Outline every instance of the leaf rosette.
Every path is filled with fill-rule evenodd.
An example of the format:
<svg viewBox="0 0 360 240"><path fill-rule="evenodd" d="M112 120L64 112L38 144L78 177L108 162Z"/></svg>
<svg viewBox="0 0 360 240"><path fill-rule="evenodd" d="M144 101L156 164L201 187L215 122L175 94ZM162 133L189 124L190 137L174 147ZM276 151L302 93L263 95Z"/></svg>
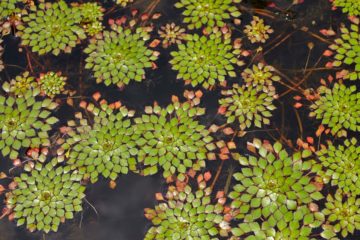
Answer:
<svg viewBox="0 0 360 240"><path fill-rule="evenodd" d="M360 132L360 93L356 91L356 86L354 85L347 87L343 84L335 83L332 89L324 86L319 87L317 91L319 95L318 99L310 106L311 112L309 115L311 117L315 117L316 119L320 119L322 124L327 125L331 130L332 135L336 135L340 137L347 135L347 129L356 132Z"/></svg>
<svg viewBox="0 0 360 240"><path fill-rule="evenodd" d="M352 69L345 75L345 79L355 80L360 79L360 40L359 25L352 24L349 30L346 26L340 27L341 37L336 39L334 43L329 46L330 49L335 51L336 53L334 57L335 59L332 64L332 66L337 67L343 67L348 66Z"/></svg>
<svg viewBox="0 0 360 240"><path fill-rule="evenodd" d="M122 87L129 84L130 81L141 82L145 76L145 69L152 68L153 61L157 60L157 56L154 51L149 48L146 44L150 37L150 36L146 28L138 27L135 29L125 28L114 24L112 27L112 31L105 31L101 34L96 35L90 42L89 46L83 51L89 55L87 56L85 68L93 70L97 83L104 82L104 84L108 86L112 84Z"/></svg>
<svg viewBox="0 0 360 240"><path fill-rule="evenodd" d="M228 224L224 217L224 206L219 202L214 202L211 196L211 188L200 188L194 192L188 184L183 191L178 191L174 186L170 186L163 200L153 209L145 209L145 216L152 221L153 225L148 231L144 239L147 240L155 239L159 240L172 239L205 239L214 240L218 239L222 234L226 234L226 227Z"/></svg>
<svg viewBox="0 0 360 240"><path fill-rule="evenodd" d="M340 7L343 13L347 13L350 16L360 16L360 2L357 0L333 0L332 3L334 7Z"/></svg>
<svg viewBox="0 0 360 240"><path fill-rule="evenodd" d="M22 2L22 0L8 0L4 1L1 1L0 4L0 20L8 17L14 13L20 12L20 10L17 6L18 3Z"/></svg>
<svg viewBox="0 0 360 240"><path fill-rule="evenodd" d="M50 99L46 98L41 101L36 99L39 94L39 90L37 89L27 91L22 97L7 96L9 97L0 96L0 129L1 133L0 144L0 149L3 156L8 156L12 159L16 159L18 156L21 148L38 148L42 146L49 146L50 144L48 133L52 128L52 125L59 121L56 117L51 116L52 112L58 105Z"/></svg>
<svg viewBox="0 0 360 240"><path fill-rule="evenodd" d="M226 77L234 77L236 76L234 64L238 63L237 56L242 51L233 47L231 42L231 38L227 36L223 36L221 32L218 31L207 36L201 36L197 34L191 35L189 34L185 36L186 43L178 44L178 50L171 52L172 59L170 61L173 70L178 71L177 78L190 82L193 87L200 85L207 89L213 87L219 83L224 83Z"/></svg>
<svg viewBox="0 0 360 240"><path fill-rule="evenodd" d="M135 141L139 137L133 130L130 118L134 113L134 111L129 111L124 105L117 109L112 109L106 104L102 104L99 108L94 106L93 104L89 104L86 109L92 114L91 120L84 119L81 114L77 122L73 121L68 121L68 126L73 129L68 132L68 137L62 147L66 153L67 158L67 164L72 166L73 169L79 169L79 173L83 174L84 178L89 179L93 183L97 181L100 175L104 177L114 180L121 174L127 174L129 170L136 170L136 164L135 156L137 152L135 145Z"/></svg>
<svg viewBox="0 0 360 240"><path fill-rule="evenodd" d="M188 169L199 170L205 166L205 161L207 158L207 154L216 148L209 131L204 125L200 124L196 117L204 114L204 109L192 106L189 102L182 103L176 102L164 108L157 106L151 107L147 107L148 114L144 114L140 117L135 119L136 133L141 136L136 142L137 146L139 150L138 155L138 161L144 166L143 175L151 175L157 173L159 167L163 169L163 175L165 178L177 173L181 179Z"/></svg>
<svg viewBox="0 0 360 240"><path fill-rule="evenodd" d="M241 75L244 80L246 85L248 86L252 86L259 90L263 90L265 92L275 92L275 89L272 83L280 81L280 77L278 75L274 74L275 69L272 66L266 65L262 63L258 63L257 65L253 64L252 68L247 68L243 71Z"/></svg>
<svg viewBox="0 0 360 240"><path fill-rule="evenodd" d="M333 195L329 194L326 199L325 207L321 212L326 216L327 224L323 226L324 231L321 234L322 237L326 239L338 239L334 237L339 233L344 239L350 234L354 234L355 230L360 230L360 199L356 198L356 196L351 195L346 197L338 191Z"/></svg>
<svg viewBox="0 0 360 240"><path fill-rule="evenodd" d="M65 88L67 78L63 76L62 77L60 72L57 73L53 72L49 72L45 74L41 74L38 80L39 85L42 92L46 95L50 97L54 97L56 95L61 94L64 90L64 86Z"/></svg>
<svg viewBox="0 0 360 240"><path fill-rule="evenodd" d="M290 155L288 153L279 142L272 145L263 145L259 140L255 140L253 144L257 149L258 157L252 155L247 157L236 154L233 155L243 166L241 170L233 175L237 182L229 196L233 200L231 203L235 218L242 219L249 223L257 221L261 219L266 227L265 229L276 228L282 230L289 227L294 219L294 215L302 206L306 206L314 201L322 199L323 195L318 191L316 186L312 183L312 179L308 174L311 169L311 162L308 158L312 155L309 150L300 151ZM310 216L309 222L307 219L305 224L319 225L319 220Z"/></svg>
<svg viewBox="0 0 360 240"><path fill-rule="evenodd" d="M233 236L237 237L241 236L246 240L313 240L317 240L316 234L313 234L313 229L320 226L324 222L325 216L320 212L311 212L307 206L301 206L296 209L296 211L291 212L287 212L286 216L278 215L277 218L279 219L274 221L280 221L283 217L288 224L286 225L282 225L275 227L270 227L268 222L264 222L260 224L259 222L246 222L238 224L238 226L232 228L232 232Z"/></svg>
<svg viewBox="0 0 360 240"><path fill-rule="evenodd" d="M39 86L36 80L33 76L30 76L30 73L27 71L20 75L16 76L15 78L10 80L10 82L4 82L2 86L3 90L8 93L15 95L17 97L21 97L25 95L28 90L39 88Z"/></svg>
<svg viewBox="0 0 360 240"><path fill-rule="evenodd" d="M35 5L30 8L31 12L22 18L24 25L18 25L19 34L22 39L22 45L30 46L33 52L37 52L41 55L52 52L55 55L59 55L61 51L70 52L72 48L76 46L78 40L85 39L86 37L84 30L81 28L80 23L82 19L82 15L78 8L74 7L70 7L63 1L52 3L40 3L37 8Z"/></svg>
<svg viewBox="0 0 360 240"><path fill-rule="evenodd" d="M182 21L187 24L188 29L198 29L204 26L209 29L216 26L218 27L222 27L225 25L225 21L231 19L232 17L236 18L240 16L241 14L237 7L236 8L235 3L240 3L242 0L216 0L218 1L210 0L179 0L175 5L176 8L182 8L186 9L182 13L185 17Z"/></svg>
<svg viewBox="0 0 360 240"><path fill-rule="evenodd" d="M252 87L253 86L239 86L238 84L234 84L232 88L228 90L224 90L221 92L224 97L219 99L220 107L226 109L224 114L227 119L227 123L237 122L240 126L240 130L244 130L249 128L254 125L260 128L264 125L270 124L270 119L272 116L272 111L276 109L276 108L273 104L274 97L272 92L267 93Z"/></svg>
<svg viewBox="0 0 360 240"><path fill-rule="evenodd" d="M251 43L257 43L262 42L260 43L265 43L268 38L269 40L269 34L273 33L273 29L269 25L265 25L264 20L258 17L259 16L254 16L252 22L251 20L250 24L245 26L244 32L247 36Z"/></svg>
<svg viewBox="0 0 360 240"><path fill-rule="evenodd" d="M19 177L15 177L14 181L17 187L8 194L6 202L8 207L12 210L18 226L25 224L28 229L32 231L36 230L43 231L47 233L51 231L56 232L61 222L74 217L74 213L82 211L82 200L85 196L85 186L80 185L81 176L75 172L71 171L69 167L55 167L50 163L43 165L38 162L30 173L22 173Z"/></svg>

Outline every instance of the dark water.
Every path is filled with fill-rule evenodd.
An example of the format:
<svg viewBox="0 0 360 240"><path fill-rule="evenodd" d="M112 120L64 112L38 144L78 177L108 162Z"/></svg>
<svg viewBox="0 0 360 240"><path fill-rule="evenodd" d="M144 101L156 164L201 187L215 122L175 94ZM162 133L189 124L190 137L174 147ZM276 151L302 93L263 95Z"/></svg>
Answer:
<svg viewBox="0 0 360 240"><path fill-rule="evenodd" d="M86 199L91 204L85 203L83 214L78 214L75 219L60 226L58 233L53 233L44 237L38 233L30 233L22 227L16 228L15 223L10 222L5 219L0 221L0 240L33 240L37 239L58 240L103 240L142 240L150 224L143 215L143 208L155 206L154 193L159 192L165 192L166 184L160 174L150 177L144 177L133 174L120 177L117 181L117 187L113 190L108 187L108 182L101 180L96 184L87 186ZM309 55L308 66L313 67L319 61L317 67L323 66L328 60L319 58L329 45L311 36L310 32L318 34L320 29L333 27L336 32L340 22L345 21L345 16L331 11L330 3L326 0L305 0L304 4L294 6L288 9L289 0L274 1L281 9L266 8L268 1L244 1L246 6L267 9L273 14L274 19L264 17L267 24L271 25L275 31L264 47L265 55L259 57L286 75L289 81L296 83L304 78L303 70ZM63 54L56 58L49 56L37 58L40 64L33 66L37 71L61 71L67 76L70 87L85 99L90 96L96 91L100 91L103 97L110 102L119 100L130 109L135 109L140 115L146 105L150 105L156 100L162 107L170 103L172 95L181 96L184 90L190 88L184 86L182 80L176 81L176 72L172 71L169 62L169 52L175 48L170 48L166 51L157 49L162 52L157 63L159 69L152 71L148 71L146 80L141 83L132 83L123 90L96 84L89 71L85 70L81 71L85 56L81 53L86 45L86 41L73 50L72 54ZM305 137L313 134L320 122L308 119L308 111L307 107L297 110L302 122L302 127L299 126L293 106L296 93L291 92L275 102L277 109L273 115L272 124L266 127L264 131L250 131L245 137L236 139L239 153L245 153L246 143L255 137L269 140L278 139L282 136L294 142L299 136ZM5 50L4 61L7 66L5 71L1 73L2 81L11 79L25 69L27 63L25 54L17 52L19 40L11 35L5 37L4 46ZM224 119L216 115L221 88L213 91L203 91L202 106L206 107L207 113L201 120L203 124L210 125L214 123L219 124L223 123ZM175 0L161 0L154 11L164 14L161 18L154 22L156 28L166 23L173 22L181 25L181 11L173 7ZM319 78L328 76L333 71L313 71L302 84L303 88L318 88ZM117 11L110 16L106 16L105 21L110 17L114 18L129 15L130 9L136 8L143 12L151 1L141 0L135 0L134 4L127 8ZM61 116L59 126L64 125L68 119L72 119L75 110L64 104L56 114ZM226 162L216 186L218 190L224 187L228 171L232 167L236 168L237 164L231 160ZM251 12L244 12L241 18L243 22L239 30L251 20ZM0 170L11 168L7 159L1 159L0 164ZM280 39L288 35L290 36L276 48L277 41L271 41L278 37ZM208 169L216 170L220 163L216 161L209 164ZM285 92L287 88L276 84L278 94ZM310 55L307 45L309 42L315 43ZM254 46L244 44L244 48L255 50ZM229 82L238 82L242 79L236 78ZM307 27L309 32L302 31L301 27ZM112 2L108 1L104 6L112 6ZM234 31L235 35L243 36L239 32ZM250 62L251 57L245 61ZM356 237L347 239L360 239Z"/></svg>

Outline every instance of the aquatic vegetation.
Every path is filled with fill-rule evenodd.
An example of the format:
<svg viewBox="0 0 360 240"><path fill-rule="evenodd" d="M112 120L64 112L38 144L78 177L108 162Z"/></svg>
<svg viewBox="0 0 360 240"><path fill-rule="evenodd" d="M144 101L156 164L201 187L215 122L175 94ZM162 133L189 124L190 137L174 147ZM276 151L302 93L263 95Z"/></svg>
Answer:
<svg viewBox="0 0 360 240"><path fill-rule="evenodd" d="M64 87L66 83L67 78L63 76L62 77L60 72L57 73L53 72L49 72L45 74L41 74L39 78L38 77L38 82L41 90L44 94L50 97L53 97L58 94L61 94L64 89Z"/></svg>
<svg viewBox="0 0 360 240"><path fill-rule="evenodd" d="M114 180L121 174L127 174L129 170L135 170L136 166L136 161L134 156L138 153L135 144L135 140L139 138L134 132L129 117L133 116L134 111L129 111L124 105L117 109L112 109L106 104L101 104L99 109L92 104L88 104L86 108L93 116L93 119L88 120L79 115L78 121L69 121L68 125L72 129L67 133L68 137L62 146L68 158L66 163L74 169L78 169L81 174L87 179L89 178L92 183L96 182L101 174L104 177Z"/></svg>
<svg viewBox="0 0 360 240"><path fill-rule="evenodd" d="M332 0L332 2L333 6L338 7L340 7L343 13L347 13L350 16L360 16L360 2L357 0Z"/></svg>
<svg viewBox="0 0 360 240"><path fill-rule="evenodd" d="M360 220L359 216L360 212L360 199L358 199L353 195L345 197L338 192L337 191L333 197L331 194L327 195L325 205L325 209L322 210L322 212L326 217L327 225L323 226L324 231L322 232L321 236L326 239L331 239L338 234L345 238L350 234L353 234L355 230L360 230Z"/></svg>
<svg viewBox="0 0 360 240"><path fill-rule="evenodd" d="M103 28L101 21L102 21L103 17L103 8L96 3L87 2L89 3L80 4L79 8L81 12L82 18L81 23L86 32L87 33L91 36L92 36L101 32Z"/></svg>
<svg viewBox="0 0 360 240"><path fill-rule="evenodd" d="M262 42L260 43L265 43L268 38L269 38L269 34L273 33L273 28L272 30L271 26L267 25L264 24L264 20L258 17L259 16L254 16L252 22L251 20L250 24L245 26L244 32L247 36L251 43L257 43Z"/></svg>
<svg viewBox="0 0 360 240"><path fill-rule="evenodd" d="M257 127L261 128L263 124L266 125L270 124L270 118L272 115L272 111L277 108L273 104L274 98L272 93L266 93L251 86L239 86L238 84L234 84L231 89L227 90L222 90L221 92L224 97L219 99L220 108L224 108L224 114L227 118L227 123L232 123L236 121L239 125L240 129L243 130L247 129L254 125Z"/></svg>
<svg viewBox="0 0 360 240"><path fill-rule="evenodd" d="M196 117L204 114L204 109L192 106L190 102L181 103L177 101L164 108L158 106L150 107L146 107L147 113L135 119L136 126L136 133L141 136L136 142L138 150L138 161L144 164L143 175L151 175L157 173L160 166L163 170L163 177L169 177L176 173L181 180L188 169L199 170L205 166L205 161L209 152L216 148L209 131L204 125L200 124Z"/></svg>
<svg viewBox="0 0 360 240"><path fill-rule="evenodd" d="M40 3L38 7L32 6L30 9L32 12L22 18L24 25L18 25L19 34L22 39L22 45L30 46L33 52L36 52L41 55L52 52L54 55L58 55L61 51L70 52L72 48L76 46L78 40L85 39L86 37L84 30L81 28L80 23L82 19L82 15L78 8L74 7L70 7L63 1L52 3Z"/></svg>
<svg viewBox="0 0 360 240"><path fill-rule="evenodd" d="M255 139L253 143L257 150L258 157L251 155L247 157L238 154L234 154L234 158L243 166L240 171L233 175L237 182L229 196L234 201L230 202L236 219L244 219L244 222L253 222L261 219L268 229L276 227L281 230L289 227L293 217L301 206L306 206L314 201L322 199L323 197L308 174L311 169L311 162L308 160L312 153L308 150L295 152L291 156L278 141L272 146L262 144L260 140ZM315 217L310 220L303 220L310 224L319 225Z"/></svg>
<svg viewBox="0 0 360 240"><path fill-rule="evenodd" d="M293 212L288 212L284 215L278 214L276 218L273 219L273 221L279 221L282 219L289 223L286 225L281 225L275 228L270 226L267 222L262 223L261 225L257 222L248 222L240 223L237 227L233 227L231 231L235 237L245 236L249 236L242 239L250 240L267 239L281 240L285 239L294 240L304 240L315 239L311 237L312 229L320 226L320 224L324 222L324 215L320 212L312 213L307 206L300 206ZM270 225L276 225L274 223Z"/></svg>
<svg viewBox="0 0 360 240"><path fill-rule="evenodd" d="M226 77L235 77L234 64L237 64L237 57L240 53L240 49L234 49L231 43L231 39L229 35L224 35L219 31L218 31L207 36L200 36L197 34L191 35L189 34L185 36L186 42L178 45L178 51L172 51L171 54L172 58L170 61L173 70L178 71L177 78L179 79L183 79L190 82L193 87L200 85L207 89L212 87L218 83L224 83Z"/></svg>
<svg viewBox="0 0 360 240"><path fill-rule="evenodd" d="M21 97L25 95L27 91L37 88L38 88L38 84L35 79L35 78L29 75L31 74L27 71L20 75L16 76L15 79L11 79L10 82L4 82L2 86L3 90L8 93L14 94L17 97Z"/></svg>
<svg viewBox="0 0 360 240"><path fill-rule="evenodd" d="M175 23L172 23L161 26L160 30L158 32L161 38L163 39L162 42L163 47L166 48L171 45L176 44L181 44L185 37L185 29L180 27L180 26L175 25Z"/></svg>
<svg viewBox="0 0 360 240"><path fill-rule="evenodd" d="M22 173L19 177L15 177L16 188L9 193L6 200L7 205L13 212L18 226L25 224L30 231L39 230L47 233L51 231L56 232L61 222L64 222L65 219L74 219L74 213L82 211L82 200L85 196L85 186L80 185L81 176L74 172L70 171L69 167L55 167L49 163L44 166L38 162L30 173Z"/></svg>
<svg viewBox="0 0 360 240"><path fill-rule="evenodd" d="M353 69L353 71L349 73L344 77L351 80L355 80L360 79L360 39L359 26L352 24L350 30L344 26L340 27L341 34L341 38L335 39L335 43L329 46L330 49L336 52L335 57L334 55L335 60L332 64L332 66L337 67L344 66L351 66Z"/></svg>
<svg viewBox="0 0 360 240"><path fill-rule="evenodd" d="M51 130L51 126L59 120L51 115L51 111L57 107L57 104L46 98L41 101L37 101L35 97L39 94L39 90L31 90L33 91L28 91L21 97L17 97L7 96L9 97L0 96L0 128L1 132L0 147L3 157L8 156L12 159L16 159L18 156L18 152L22 147L27 148L38 148L41 146L48 146L50 143L48 137L48 131Z"/></svg>
<svg viewBox="0 0 360 240"><path fill-rule="evenodd" d="M112 31L105 31L101 34L96 35L90 42L89 46L83 51L89 55L86 59L87 64L86 64L85 68L93 70L98 83L102 82L106 85L115 84L120 87L129 84L130 81L134 80L138 82L142 81L145 75L145 68L152 68L153 61L157 60L157 56L154 51L146 46L146 42L150 37L147 28L141 27L134 29L126 28L114 24L112 27Z"/></svg>
<svg viewBox="0 0 360 240"><path fill-rule="evenodd" d="M5 1L1 1L0 4L0 20L4 18L6 18L12 14L20 11L20 9L16 7L17 3L19 3L23 1L21 0L7 0Z"/></svg>
<svg viewBox="0 0 360 240"><path fill-rule="evenodd" d="M333 144L329 144L328 148L324 148L316 152L319 162L313 166L313 171L323 178L324 183L328 183L330 182L332 186L338 186L341 191L347 194L353 194L358 195L360 192L359 185L360 187L360 178L359 174L360 164L360 146L357 146L357 140L354 138L350 139L352 140L346 139L343 145L334 146Z"/></svg>
<svg viewBox="0 0 360 240"><path fill-rule="evenodd" d="M159 204L155 206L155 209L145 209L145 216L152 221L153 225L148 231L144 239L147 240L155 239L159 240L172 239L217 239L221 236L227 235L228 222L224 218L224 207L222 202L218 200L217 203L211 196L211 188L200 187L195 191L187 184L183 191L178 191L175 186L170 186L165 196L161 199Z"/></svg>
<svg viewBox="0 0 360 240"><path fill-rule="evenodd" d="M236 8L235 3L240 3L242 0L221 0L217 1L209 0L179 0L175 5L176 8L185 8L185 10L181 13L185 16L182 22L186 23L189 29L198 29L204 26L208 28L215 27L215 26L222 27L225 25L225 21L231 19L232 17L236 18L240 16L241 14L237 7Z"/></svg>
<svg viewBox="0 0 360 240"><path fill-rule="evenodd" d="M116 3L123 7L125 7L129 4L135 1L133 0L114 0Z"/></svg>
<svg viewBox="0 0 360 240"><path fill-rule="evenodd" d="M330 128L333 135L342 136L347 136L347 130L360 131L360 124L359 120L360 108L360 94L356 91L356 87L355 85L347 87L343 84L335 83L332 89L325 86L319 87L317 91L319 95L318 99L310 106L311 112L309 116L312 117L316 117L316 119L321 119L321 123L328 126Z"/></svg>
<svg viewBox="0 0 360 240"><path fill-rule="evenodd" d="M262 63L258 63L257 65L253 64L252 68L247 68L243 71L241 75L244 80L246 85L249 86L253 86L260 90L262 90L265 92L275 92L275 89L272 82L276 82L280 81L280 77L279 76L274 74L275 69L272 66L266 65Z"/></svg>

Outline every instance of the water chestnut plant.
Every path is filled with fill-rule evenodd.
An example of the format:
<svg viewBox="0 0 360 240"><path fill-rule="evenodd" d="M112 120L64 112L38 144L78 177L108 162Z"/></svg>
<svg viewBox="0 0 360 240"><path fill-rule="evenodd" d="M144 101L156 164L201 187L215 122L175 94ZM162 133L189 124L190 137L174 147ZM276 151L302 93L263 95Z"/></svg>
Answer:
<svg viewBox="0 0 360 240"><path fill-rule="evenodd" d="M61 72L56 72L58 73L53 72L49 72L44 74L40 74L40 76L38 79L38 83L40 87L42 93L50 97L54 97L54 96L62 93L64 89L66 82L67 78L61 75Z"/></svg>
<svg viewBox="0 0 360 240"><path fill-rule="evenodd" d="M189 29L198 29L204 26L210 29L215 26L222 27L225 25L225 21L230 19L239 17L241 14L235 4L241 2L241 0L216 0L218 1L210 0L179 0L175 5L176 8L184 8L184 11L181 13L185 16L183 20Z"/></svg>
<svg viewBox="0 0 360 240"><path fill-rule="evenodd" d="M262 144L260 140L255 139L252 145L255 146L256 152L258 156L251 155L247 157L238 154L234 154L234 158L243 166L240 171L233 174L237 182L229 196L232 199L231 206L234 212L234 217L250 223L261 219L267 228L277 228L281 230L285 228L290 228L291 223L300 207L305 206L324 197L319 191L308 174L311 169L311 162L309 159L312 155L309 150L300 151L289 154L287 150L278 142L273 145L274 146ZM322 217L313 217L309 216L310 220L306 218L306 224L312 224L318 226ZM309 209L306 214L311 214Z"/></svg>
<svg viewBox="0 0 360 240"><path fill-rule="evenodd" d="M359 185L360 187L360 178L359 174L360 164L360 146L357 145L357 140L354 138L350 139L346 139L343 144L339 145L334 145L330 143L326 149L325 147L316 152L318 160L313 166L313 170L323 179L324 183L331 183L331 186L337 186L340 191L346 194L354 195L358 195L360 192Z"/></svg>
<svg viewBox="0 0 360 240"><path fill-rule="evenodd" d="M32 52L36 52L40 55L42 55L50 52L57 56L61 51L70 52L71 48L75 47L79 40L87 38L84 31L81 27L80 23L82 19L81 11L75 7L69 7L66 2L62 1L52 3L41 3L37 6L31 6L30 13L22 18L24 25L19 25L17 29L21 30L18 32L21 37L23 45L31 47Z"/></svg>
<svg viewBox="0 0 360 240"><path fill-rule="evenodd" d="M101 32L103 28L101 21L102 21L103 17L103 13L104 9L96 3L89 2L87 3L81 4L79 7L82 17L81 24L85 30L85 32L92 36Z"/></svg>
<svg viewBox="0 0 360 240"><path fill-rule="evenodd" d="M85 186L80 185L81 176L75 172L70 170L70 167L55 167L50 163L43 165L38 162L30 173L22 173L19 177L15 177L16 188L9 193L6 200L7 207L13 211L17 226L26 225L26 228L32 231L38 230L47 233L51 231L56 232L60 224L67 219L74 219L74 213L82 211L82 201L85 196Z"/></svg>
<svg viewBox="0 0 360 240"><path fill-rule="evenodd" d="M322 237L326 239L336 239L335 236L341 236L346 239L349 234L353 234L356 230L360 230L360 200L355 195L351 195L346 197L337 191L334 196L328 193L325 204L325 208L321 212L326 215L326 225L322 225L324 230L321 234Z"/></svg>
<svg viewBox="0 0 360 240"><path fill-rule="evenodd" d="M197 117L204 114L204 109L193 106L188 102L182 103L176 101L164 108L157 106L150 106L146 108L147 113L135 119L136 126L136 133L141 136L136 142L138 150L138 160L143 166L143 175L151 175L157 173L160 167L163 171L163 176L166 178L171 176L177 174L180 179L184 179L184 174L190 169L199 170L205 166L205 161L209 153L216 148L212 138L208 129L197 120Z"/></svg>
<svg viewBox="0 0 360 240"><path fill-rule="evenodd" d="M331 88L324 86L319 87L317 91L318 95L318 99L310 106L311 112L308 116L321 120L321 123L328 126L330 128L333 135L342 136L347 136L347 130L355 131L356 132L360 131L360 93L356 91L356 86L354 85L347 87L343 84L339 83L335 83L333 87Z"/></svg>
<svg viewBox="0 0 360 240"><path fill-rule="evenodd" d="M10 93L17 97L21 97L25 95L27 91L34 89L39 88L39 86L35 78L36 77L31 76L29 72L27 71L19 75L18 74L15 78L10 80L10 82L4 82L2 86L3 90L8 93Z"/></svg>
<svg viewBox="0 0 360 240"><path fill-rule="evenodd" d="M219 99L220 108L223 109L224 114L227 119L227 123L231 123L236 122L239 124L240 130L244 130L249 128L254 125L260 128L264 125L270 124L270 118L272 115L272 111L276 108L273 104L273 100L274 100L272 92L268 93L262 91L255 88L251 86L239 86L238 84L234 84L230 90L224 90L221 92L224 97Z"/></svg>
<svg viewBox="0 0 360 240"><path fill-rule="evenodd" d="M284 215L280 214L277 214L273 221L281 221L283 218L289 224L283 224L276 227L270 227L270 225L276 225L267 223L269 222L264 222L260 224L259 222L244 222L239 224L231 229L233 236L234 237L229 239L239 239L238 237L244 237L240 239L250 240L270 239L275 240L286 240L284 239L293 240L316 240L316 234L312 234L314 228L318 227L324 222L325 216L320 212L311 212L307 206L301 206L296 209L297 210L292 212L288 212Z"/></svg>
<svg viewBox="0 0 360 240"><path fill-rule="evenodd" d="M350 16L360 16L360 2L356 0L332 0L332 3L334 7L338 7L341 8L342 12L347 14Z"/></svg>
<svg viewBox="0 0 360 240"><path fill-rule="evenodd" d="M18 12L20 12L20 10L17 6L17 4L22 2L22 0L8 0L6 1L1 1L0 4L0 20L8 17L12 14Z"/></svg>
<svg viewBox="0 0 360 240"><path fill-rule="evenodd" d="M224 35L219 31L215 32L208 36L195 34L191 35L191 34L185 35L186 43L178 44L178 50L171 52L172 59L171 60L172 69L178 71L177 78L182 79L190 83L194 87L200 85L207 89L211 88L219 84L224 84L226 77L235 77L236 74L234 65L238 62L237 57L240 53L241 49L232 47L231 39L229 34Z"/></svg>
<svg viewBox="0 0 360 240"><path fill-rule="evenodd" d="M157 58L157 54L146 45L147 41L150 37L148 32L148 28L140 27L133 29L113 24L111 31L105 31L91 39L89 45L84 51L88 56L86 59L86 63L85 68L93 70L97 83L104 82L105 85L115 84L119 87L123 87L124 85L128 85L130 81L135 81L139 82L143 80L145 76L145 69L151 68L153 63Z"/></svg>
<svg viewBox="0 0 360 240"><path fill-rule="evenodd" d="M41 146L49 146L50 143L48 133L52 129L52 125L59 121L58 119L52 116L52 111L58 106L50 99L46 98L41 101L36 98L39 94L39 89L27 91L22 97L5 96L0 96L0 129L1 133L0 144L0 149L4 158L8 156L12 159L16 159L18 156L21 148L38 148Z"/></svg>
<svg viewBox="0 0 360 240"><path fill-rule="evenodd" d="M245 26L244 32L247 36L251 43L265 43L268 38L269 38L269 34L273 33L273 29L269 25L265 25L264 20L258 17L259 16L254 16L252 22L251 20L250 24Z"/></svg>
<svg viewBox="0 0 360 240"><path fill-rule="evenodd" d="M227 234L228 223L225 219L223 202L218 199L213 199L211 195L212 191L209 187L202 186L197 189L192 189L189 184L181 191L177 190L175 186L170 186L165 196L161 197L159 204L155 206L155 209L145 208L145 216L152 221L153 226L148 230L145 236L144 240L150 240L154 239L158 240L175 239L208 239L214 240L219 239L220 236L226 236Z"/></svg>
<svg viewBox="0 0 360 240"><path fill-rule="evenodd" d="M332 66L337 67L344 67L349 66L349 71L344 78L354 80L360 79L360 40L359 25L352 24L349 29L345 26L340 27L341 37L334 40L336 41L328 47L332 50L336 52L334 56L335 60L333 61Z"/></svg>
<svg viewBox="0 0 360 240"><path fill-rule="evenodd" d="M272 83L280 81L280 77L278 75L274 74L275 70L273 66L267 65L263 63L253 64L252 68L246 68L241 74L241 75L244 80L246 85L248 86L252 86L259 90L263 90L265 92L275 92L275 89Z"/></svg>
<svg viewBox="0 0 360 240"><path fill-rule="evenodd" d="M97 181L100 176L114 180L121 174L127 174L129 170L135 170L136 166L135 156L137 152L135 141L139 138L134 132L130 118L135 113L122 106L114 110L108 105L104 103L97 107L93 104L88 104L86 110L92 115L91 119L83 118L83 114L77 114L78 118L76 121L72 120L67 123L70 129L67 133L67 137L62 147L63 151L66 153L67 159L66 163L74 169L78 169L85 179L89 179L93 183Z"/></svg>
<svg viewBox="0 0 360 240"><path fill-rule="evenodd" d="M180 44L184 40L186 33L185 35L185 30L186 29L182 28L174 23L170 23L163 26L161 26L160 31L159 29L158 33L163 40L162 41L162 46L165 48L169 47L171 45L176 44Z"/></svg>

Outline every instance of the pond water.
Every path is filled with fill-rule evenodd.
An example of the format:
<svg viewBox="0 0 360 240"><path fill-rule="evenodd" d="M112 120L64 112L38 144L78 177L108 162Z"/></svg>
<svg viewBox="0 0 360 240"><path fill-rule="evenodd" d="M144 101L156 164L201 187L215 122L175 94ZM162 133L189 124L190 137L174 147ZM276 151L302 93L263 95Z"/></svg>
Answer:
<svg viewBox="0 0 360 240"><path fill-rule="evenodd" d="M341 23L348 21L346 15L340 11L331 11L331 3L327 0L306 0L299 4L291 4L289 0L262 1L258 0L245 0L240 4L242 25L229 24L233 34L232 38L243 38L243 49L249 49L251 55L243 59L245 64L241 69L260 61L275 67L283 82L274 84L277 92L280 97L274 101L276 108L273 112L270 125L250 129L245 136L234 138L237 153L248 155L247 144L255 138L272 142L278 140L296 145L297 138L315 137L320 121L308 117L310 104L306 102L302 108L295 108L295 96L301 95L300 89L317 89L321 78L327 78L329 74L335 74L336 70L323 67L330 59L322 55L333 39L320 34L320 29L332 29L338 33ZM56 57L50 54L40 56L29 51L19 51L20 38L10 34L3 37L4 54L2 56L5 68L0 74L2 82L9 81L26 70L37 74L42 72L59 71L68 78L66 89L71 89L74 93L75 108L66 104L66 94L55 97L62 103L54 115L60 120L55 126L65 126L78 110L79 100L91 100L92 95L97 92L110 103L117 101L141 114L146 106L152 105L156 101L161 107L170 104L172 95L182 97L185 90L201 90L204 94L201 100L201 107L206 108L206 114L200 117L200 122L209 128L212 124L221 125L225 123L223 116L217 114L219 106L218 100L221 96L222 87L216 87L212 90L206 90L200 86L194 87L184 85L184 81L176 78L177 72L171 69L170 52L176 50L176 45L165 49L159 45L155 49L160 52L156 69L146 71L146 78L141 82L132 81L122 89L114 85L96 84L92 71L84 68L86 55L83 51L87 45L86 39L72 49L70 54L63 53ZM142 240L152 223L144 217L144 208L153 208L157 203L154 195L159 192L166 193L168 185L160 172L152 176L143 176L133 173L118 176L116 189L109 188L109 181L102 178L95 184L88 184L86 190L86 200L83 204L83 211L61 225L56 233L43 234L39 231L31 233L23 226L16 228L16 223L8 221L7 216L0 221L0 240L30 240L34 239L61 240L98 240L102 239L113 240ZM111 1L100 1L106 10L103 22L107 24L108 20L127 16L131 19L131 9L138 9L140 13L161 13L161 18L152 21L155 31L151 38L157 38L155 33L161 26L172 22L184 28L182 10L174 7L177 0L136 0L124 8L116 5ZM242 168L233 159L210 161L202 172L210 171L214 177L218 171L219 175L214 187L215 191L234 186L234 181L230 182L231 174ZM243 32L244 26L250 22L253 15L261 16L274 30L265 44L250 44ZM13 166L10 159L4 156L0 162L0 172L8 173ZM316 139L316 144L324 143L328 140L341 144L345 139L328 135L322 139ZM228 85L243 82L241 77L228 78ZM336 191L327 184L322 191L323 196ZM356 230L354 234L341 239L359 239L360 232ZM319 235L322 229L318 228L313 231L313 239L322 239ZM232 138L219 132L215 138L228 140ZM348 131L348 137L358 137L358 132ZM321 210L324 206L325 199L316 202ZM10 183L10 179L2 179L0 183L5 186ZM256 53L258 46L262 46L262 50ZM70 2L89 2L87 1L66 1ZM0 196L5 202L5 194ZM360 87L357 80L356 85Z"/></svg>

